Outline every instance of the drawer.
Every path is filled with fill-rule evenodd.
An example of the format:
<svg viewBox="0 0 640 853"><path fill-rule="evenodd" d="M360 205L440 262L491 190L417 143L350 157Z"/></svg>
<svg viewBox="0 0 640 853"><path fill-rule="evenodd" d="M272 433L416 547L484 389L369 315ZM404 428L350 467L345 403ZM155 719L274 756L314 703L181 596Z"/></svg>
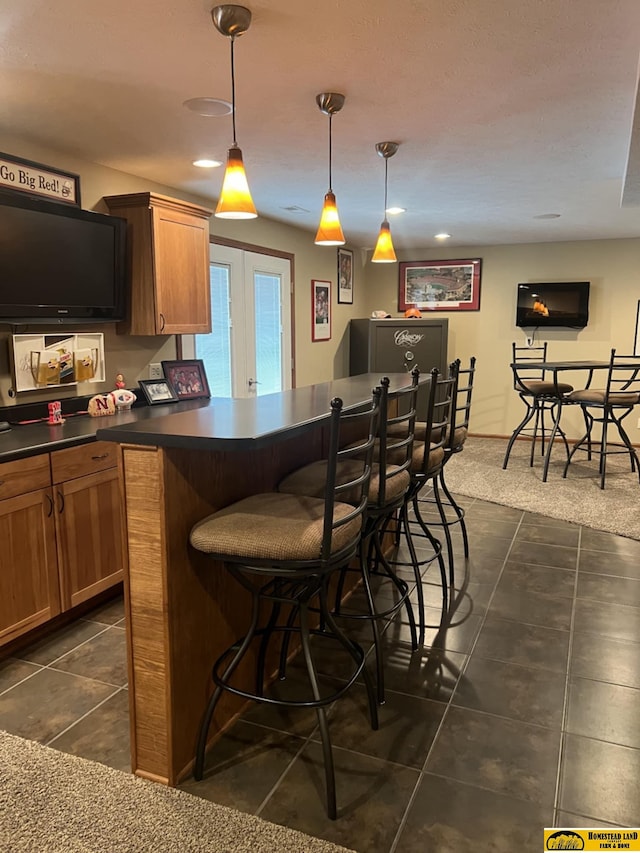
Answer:
<svg viewBox="0 0 640 853"><path fill-rule="evenodd" d="M45 453L35 456L3 463L0 463L0 499L8 498L47 487L51 485L51 476L49 462L49 454Z"/></svg>
<svg viewBox="0 0 640 853"><path fill-rule="evenodd" d="M98 441L57 451L51 453L51 467L53 484L58 483L111 468L117 466L117 445L110 442Z"/></svg>

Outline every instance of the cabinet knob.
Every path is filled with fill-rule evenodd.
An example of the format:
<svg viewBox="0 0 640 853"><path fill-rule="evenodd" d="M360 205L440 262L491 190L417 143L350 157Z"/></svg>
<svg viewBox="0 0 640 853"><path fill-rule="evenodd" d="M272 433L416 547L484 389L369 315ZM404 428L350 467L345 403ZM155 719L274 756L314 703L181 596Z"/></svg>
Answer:
<svg viewBox="0 0 640 853"><path fill-rule="evenodd" d="M161 323L160 325L160 329L161 333L164 329L165 325L165 318L163 313L160 313L159 315Z"/></svg>

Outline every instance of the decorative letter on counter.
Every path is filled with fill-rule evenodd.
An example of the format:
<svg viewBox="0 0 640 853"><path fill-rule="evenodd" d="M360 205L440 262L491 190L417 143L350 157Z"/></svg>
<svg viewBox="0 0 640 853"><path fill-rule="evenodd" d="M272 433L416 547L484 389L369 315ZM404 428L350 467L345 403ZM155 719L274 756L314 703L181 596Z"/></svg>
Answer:
<svg viewBox="0 0 640 853"><path fill-rule="evenodd" d="M116 410L116 404L110 393L106 395L96 395L89 400L88 409L90 416L95 417L106 416L115 414Z"/></svg>

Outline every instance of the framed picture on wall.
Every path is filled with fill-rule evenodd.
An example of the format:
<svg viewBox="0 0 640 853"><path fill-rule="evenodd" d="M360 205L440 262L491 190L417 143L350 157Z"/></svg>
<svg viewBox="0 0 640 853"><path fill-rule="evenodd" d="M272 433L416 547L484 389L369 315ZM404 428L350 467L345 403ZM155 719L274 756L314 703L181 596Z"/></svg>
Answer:
<svg viewBox="0 0 640 853"><path fill-rule="evenodd" d="M337 253L338 265L337 273L338 275L338 289L337 302L340 304L353 304L354 269L353 258L353 251L339 247Z"/></svg>
<svg viewBox="0 0 640 853"><path fill-rule="evenodd" d="M312 280L312 297L311 301L312 323L312 341L330 340L331 336L331 281Z"/></svg>
<svg viewBox="0 0 640 853"><path fill-rule="evenodd" d="M432 261L404 262L399 263L399 286L398 309L404 311L409 308L417 308L421 310L454 310L459 311L480 310L480 291L481 259Z"/></svg>

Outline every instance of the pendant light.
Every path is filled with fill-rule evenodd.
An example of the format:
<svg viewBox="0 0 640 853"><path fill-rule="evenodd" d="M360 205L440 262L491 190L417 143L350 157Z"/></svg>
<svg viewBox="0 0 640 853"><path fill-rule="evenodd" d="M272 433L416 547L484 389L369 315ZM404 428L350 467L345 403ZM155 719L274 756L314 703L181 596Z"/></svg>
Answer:
<svg viewBox="0 0 640 853"><path fill-rule="evenodd" d="M230 38L231 48L231 79L232 99L231 104L233 135L232 145L228 152L228 159L221 192L215 213L216 217L231 219L248 219L257 217L257 212L250 193L243 162L242 152L237 143L236 136L235 74L234 59L234 47L235 39L247 31L251 22L251 11L243 6L231 5L221 5L213 8L211 12L214 25L221 34Z"/></svg>
<svg viewBox="0 0 640 853"><path fill-rule="evenodd" d="M388 159L393 156L397 151L400 144L388 141L376 144L376 151L385 161L384 207L384 211L383 220L374 252L371 258L372 262L381 263L389 263L396 262L397 259L393 245L387 214Z"/></svg>
<svg viewBox="0 0 640 853"><path fill-rule="evenodd" d="M322 93L316 96L316 103L321 111L329 116L329 189L325 196L320 222L315 239L315 245L333 246L344 245L346 241L340 224L336 201L332 188L332 116L341 110L344 104L345 96L338 93Z"/></svg>

